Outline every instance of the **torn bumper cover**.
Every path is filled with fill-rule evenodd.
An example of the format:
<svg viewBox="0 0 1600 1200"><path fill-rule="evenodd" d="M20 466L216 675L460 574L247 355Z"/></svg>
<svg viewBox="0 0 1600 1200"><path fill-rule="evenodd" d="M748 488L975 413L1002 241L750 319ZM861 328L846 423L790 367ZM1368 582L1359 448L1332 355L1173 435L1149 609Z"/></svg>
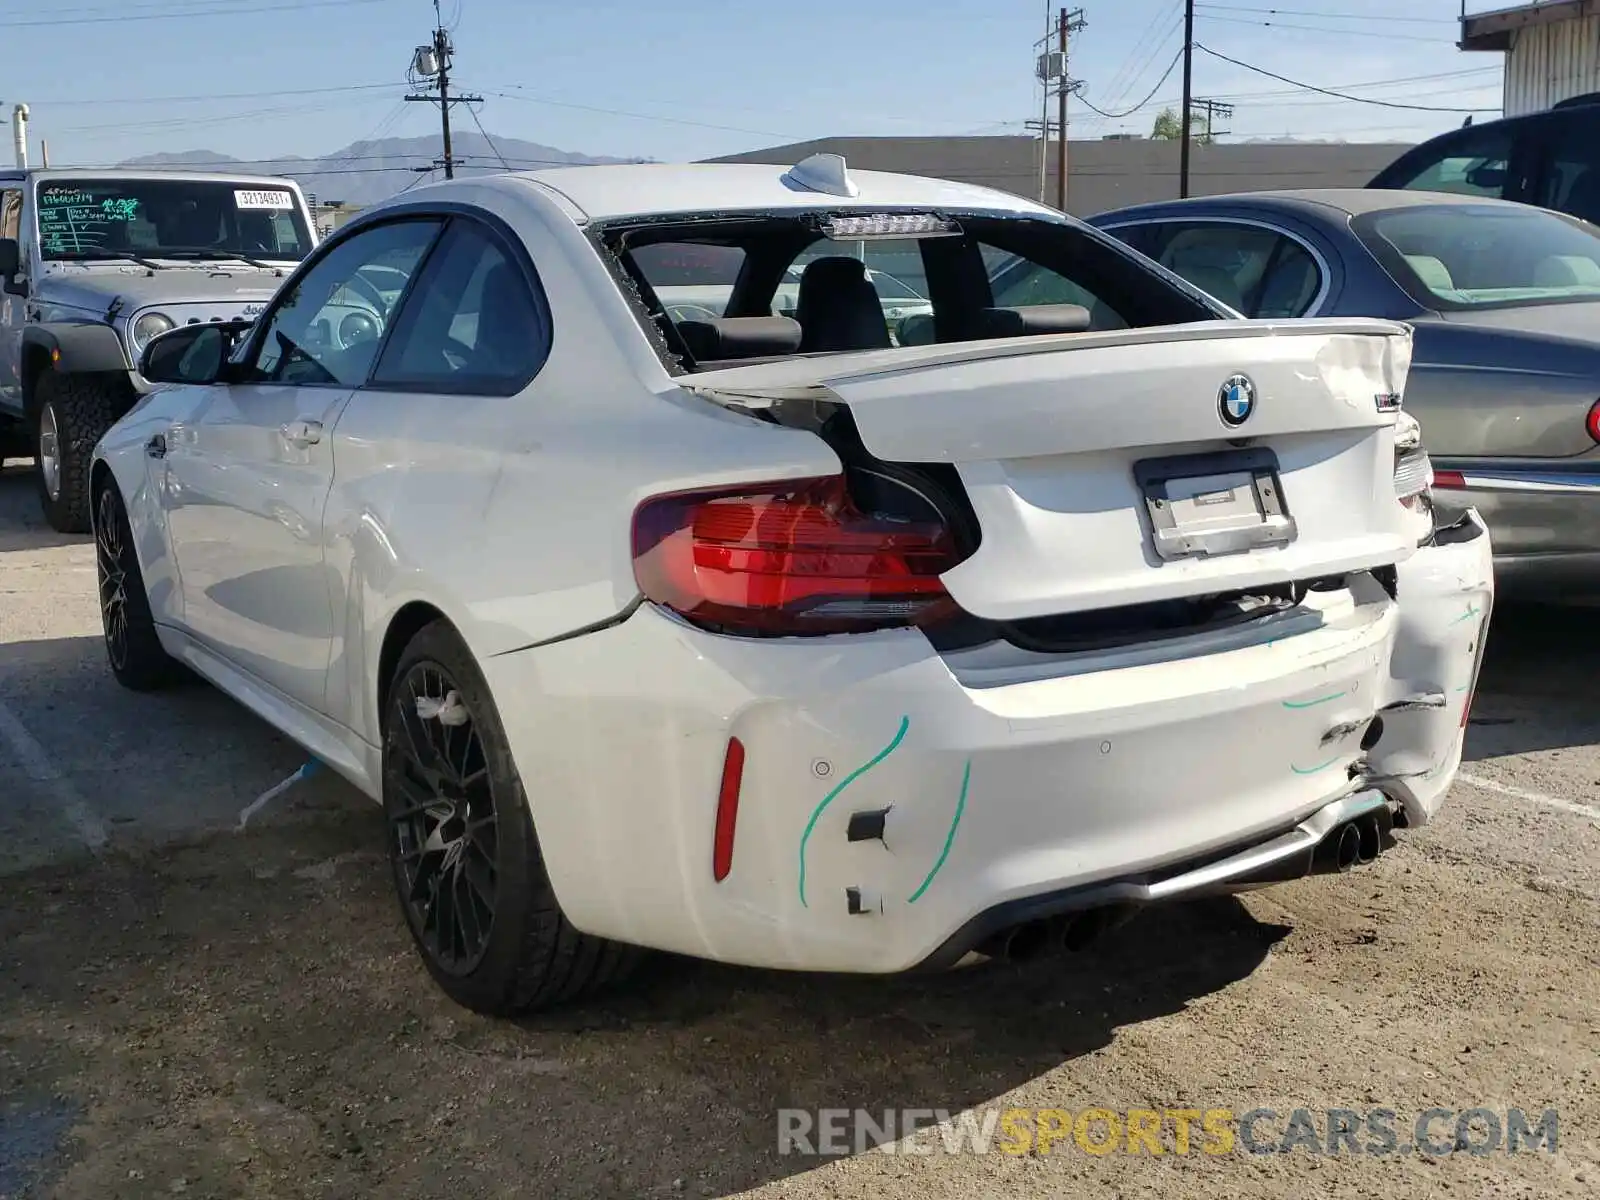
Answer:
<svg viewBox="0 0 1600 1200"><path fill-rule="evenodd" d="M645 605L620 625L565 642L493 658L484 665L522 774L555 893L568 919L585 932L690 955L765 967L888 973L959 957L998 922L1097 903L1150 902L1302 875L1323 824L1355 805L1413 827L1430 819L1454 777L1493 595L1490 538L1470 511L1398 567L1394 599L1371 576L1292 615L1153 644L1057 656L936 650L919 631L765 640L716 636ZM719 879L712 862L731 738L741 747L730 869Z"/></svg>

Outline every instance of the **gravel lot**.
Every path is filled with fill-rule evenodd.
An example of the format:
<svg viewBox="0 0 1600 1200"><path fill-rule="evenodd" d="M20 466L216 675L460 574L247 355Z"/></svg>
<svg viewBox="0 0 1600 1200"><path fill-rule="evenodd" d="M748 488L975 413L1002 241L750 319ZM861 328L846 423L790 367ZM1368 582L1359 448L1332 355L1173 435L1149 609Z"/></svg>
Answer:
<svg viewBox="0 0 1600 1200"><path fill-rule="evenodd" d="M239 812L305 757L232 702L202 685L153 699L122 692L103 667L90 543L43 527L28 477L12 466L0 487L0 1196L706 1196L819 1197L1600 1195L1600 611L1501 610L1493 634L1463 777L1440 821L1356 875L1303 881L1243 899L1152 911L1076 957L911 981L797 977L659 959L628 994L584 1010L515 1024L484 1021L446 1003L414 959L381 862L377 812L341 782L320 776L299 784L236 833ZM1087 1154L1068 1137L1050 1153L779 1155L778 1108L1276 1109L1260 1136L1275 1143L1294 1108L1395 1109L1403 1143L1415 1117L1432 1108L1559 1110L1559 1146L1511 1155Z"/></svg>

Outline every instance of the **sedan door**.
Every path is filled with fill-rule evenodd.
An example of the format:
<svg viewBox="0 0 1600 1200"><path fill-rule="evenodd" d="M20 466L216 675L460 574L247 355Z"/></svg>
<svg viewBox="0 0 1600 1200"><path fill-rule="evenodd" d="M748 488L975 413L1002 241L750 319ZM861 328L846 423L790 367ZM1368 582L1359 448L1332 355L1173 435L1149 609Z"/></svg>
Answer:
<svg viewBox="0 0 1600 1200"><path fill-rule="evenodd" d="M363 268L379 264L410 277L441 228L438 220L411 218L368 227L326 246L312 266L277 297L244 350L243 382L207 388L194 411L165 433L166 518L181 584L184 623L193 637L234 666L309 710L324 711L327 669L335 635L323 534L323 513L333 478L331 432L353 391L366 380L389 314L383 297L360 276Z"/></svg>
<svg viewBox="0 0 1600 1200"><path fill-rule="evenodd" d="M548 304L530 258L515 235L487 213L454 216L400 307L368 384L351 396L331 434L339 478L327 508L328 579L344 623L329 672L329 715L374 743L380 738L367 631L385 628L394 606L425 579L437 599L465 577L494 571L475 535L471 515L485 511L509 461L536 471L538 446L517 438L530 425L519 417L537 402L530 386L549 354L552 334ZM530 511L530 523L545 515Z"/></svg>

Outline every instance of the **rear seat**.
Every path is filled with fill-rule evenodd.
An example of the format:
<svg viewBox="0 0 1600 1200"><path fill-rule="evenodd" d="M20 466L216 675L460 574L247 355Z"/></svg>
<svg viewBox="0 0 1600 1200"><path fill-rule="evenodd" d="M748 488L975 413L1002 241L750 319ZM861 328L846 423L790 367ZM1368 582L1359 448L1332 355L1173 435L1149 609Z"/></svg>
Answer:
<svg viewBox="0 0 1600 1200"><path fill-rule="evenodd" d="M1085 332L1092 327L1092 315L1086 307L1072 304L1049 304L1032 306L982 309L977 315L975 335L982 338L1002 338Z"/></svg>
<svg viewBox="0 0 1600 1200"><path fill-rule="evenodd" d="M798 322L785 316L725 317L712 320L681 321L676 327L690 353L697 362L705 362L785 356L797 353L801 344L802 330Z"/></svg>

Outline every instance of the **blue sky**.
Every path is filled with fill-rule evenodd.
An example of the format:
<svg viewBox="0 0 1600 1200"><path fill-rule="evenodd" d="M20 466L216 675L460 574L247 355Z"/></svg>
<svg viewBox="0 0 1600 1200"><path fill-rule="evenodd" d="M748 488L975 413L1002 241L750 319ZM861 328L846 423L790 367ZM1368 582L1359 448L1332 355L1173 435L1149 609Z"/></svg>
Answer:
<svg viewBox="0 0 1600 1200"><path fill-rule="evenodd" d="M456 40L457 83L487 97L479 115L489 134L524 138L570 150L684 160L829 134L892 135L1021 132L1021 122L1039 116L1040 94L1032 75L1033 42L1045 32L1045 0L924 0L917 4L838 0L733 3L728 0L441 0ZM59 0L0 0L0 37L7 49L3 105L25 100L56 164L109 162L157 150L207 149L244 158L325 154L363 137L419 135L438 129L431 106L400 103L411 49L427 39L434 15L427 0ZM1457 0L1203 0L1195 24L1199 44L1292 79L1390 101L1451 108L1498 108L1500 55L1455 50ZM1085 81L1084 100L1118 113L1153 95L1151 105L1122 120L1105 120L1074 101L1073 136L1148 131L1157 110L1180 96L1180 70L1156 86L1181 45L1181 0L1081 0L1088 26L1073 38L1073 74ZM1412 140L1461 124L1464 115L1351 103L1303 92L1197 51L1195 93L1233 102L1232 138L1292 136ZM1469 0L1469 12L1499 5Z"/></svg>

